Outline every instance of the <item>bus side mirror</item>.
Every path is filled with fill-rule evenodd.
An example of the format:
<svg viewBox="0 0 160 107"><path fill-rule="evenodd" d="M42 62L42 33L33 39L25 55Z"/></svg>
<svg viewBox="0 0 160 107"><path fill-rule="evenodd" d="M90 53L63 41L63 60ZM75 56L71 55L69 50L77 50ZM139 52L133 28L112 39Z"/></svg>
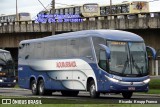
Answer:
<svg viewBox="0 0 160 107"><path fill-rule="evenodd" d="M148 56L151 55L155 61L156 58L156 53L155 49L149 46L146 46L146 49Z"/></svg>
<svg viewBox="0 0 160 107"><path fill-rule="evenodd" d="M107 59L110 59L110 50L108 46L102 44L98 44L106 51L106 55Z"/></svg>
<svg viewBox="0 0 160 107"><path fill-rule="evenodd" d="M106 55L109 60L110 58L110 51L109 47L106 47L106 54L108 55Z"/></svg>

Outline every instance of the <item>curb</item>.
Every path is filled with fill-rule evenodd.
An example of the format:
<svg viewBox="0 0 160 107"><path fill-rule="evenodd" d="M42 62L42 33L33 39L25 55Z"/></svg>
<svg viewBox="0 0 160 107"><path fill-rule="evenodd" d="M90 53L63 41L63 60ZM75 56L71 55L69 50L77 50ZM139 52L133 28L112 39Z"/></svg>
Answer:
<svg viewBox="0 0 160 107"><path fill-rule="evenodd" d="M160 97L160 94L143 94L133 93L133 95L135 95L142 96L140 95L145 96L153 96Z"/></svg>

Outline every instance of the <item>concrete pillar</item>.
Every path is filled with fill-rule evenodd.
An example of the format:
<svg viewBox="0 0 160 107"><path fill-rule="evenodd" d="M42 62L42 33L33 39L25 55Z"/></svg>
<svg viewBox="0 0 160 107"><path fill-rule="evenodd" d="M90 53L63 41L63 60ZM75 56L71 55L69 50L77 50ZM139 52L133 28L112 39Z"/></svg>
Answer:
<svg viewBox="0 0 160 107"><path fill-rule="evenodd" d="M155 75L158 76L158 60L155 60Z"/></svg>
<svg viewBox="0 0 160 107"><path fill-rule="evenodd" d="M152 73L150 74L154 75L155 68L154 64L155 62L152 58L152 64L151 62L152 67L151 71Z"/></svg>

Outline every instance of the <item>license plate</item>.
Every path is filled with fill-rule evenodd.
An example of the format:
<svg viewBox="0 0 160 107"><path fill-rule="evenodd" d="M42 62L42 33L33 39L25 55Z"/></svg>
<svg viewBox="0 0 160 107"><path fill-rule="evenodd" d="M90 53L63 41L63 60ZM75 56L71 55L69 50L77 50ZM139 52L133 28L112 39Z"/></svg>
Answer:
<svg viewBox="0 0 160 107"><path fill-rule="evenodd" d="M8 86L11 86L11 84L8 84Z"/></svg>
<svg viewBox="0 0 160 107"><path fill-rule="evenodd" d="M128 87L128 90L135 90L135 87Z"/></svg>

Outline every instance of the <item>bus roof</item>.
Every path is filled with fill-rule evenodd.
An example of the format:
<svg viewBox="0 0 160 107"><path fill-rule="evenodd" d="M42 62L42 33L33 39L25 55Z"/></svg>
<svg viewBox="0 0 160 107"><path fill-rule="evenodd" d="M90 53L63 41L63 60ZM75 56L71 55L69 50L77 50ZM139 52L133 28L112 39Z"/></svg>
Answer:
<svg viewBox="0 0 160 107"><path fill-rule="evenodd" d="M1 15L0 17L12 16L16 16L16 14L3 14L5 15ZM27 14L25 13L30 14L29 12L28 12L21 12L17 14Z"/></svg>
<svg viewBox="0 0 160 107"><path fill-rule="evenodd" d="M122 5L134 3L138 2L149 3L148 1L144 1L138 0L140 1L125 1L121 3L111 4L114 6L118 5ZM110 4L104 4L100 5L100 7L103 7L110 6Z"/></svg>
<svg viewBox="0 0 160 107"><path fill-rule="evenodd" d="M56 7L56 9L61 9L74 7L80 7L86 5L100 5L97 3L87 3L83 4L76 4L64 6L60 7Z"/></svg>
<svg viewBox="0 0 160 107"><path fill-rule="evenodd" d="M10 52L2 49L0 49L0 53L3 52L8 53Z"/></svg>
<svg viewBox="0 0 160 107"><path fill-rule="evenodd" d="M74 32L66 33L55 35L50 36L42 38L36 39L25 40L20 42L20 44L25 43L39 42L44 41L56 40L67 39L75 38L86 37L100 37L108 40L119 41L129 41L138 42L142 42L144 41L143 38L136 34L130 32L117 30L110 30L104 29L106 30L86 30Z"/></svg>

